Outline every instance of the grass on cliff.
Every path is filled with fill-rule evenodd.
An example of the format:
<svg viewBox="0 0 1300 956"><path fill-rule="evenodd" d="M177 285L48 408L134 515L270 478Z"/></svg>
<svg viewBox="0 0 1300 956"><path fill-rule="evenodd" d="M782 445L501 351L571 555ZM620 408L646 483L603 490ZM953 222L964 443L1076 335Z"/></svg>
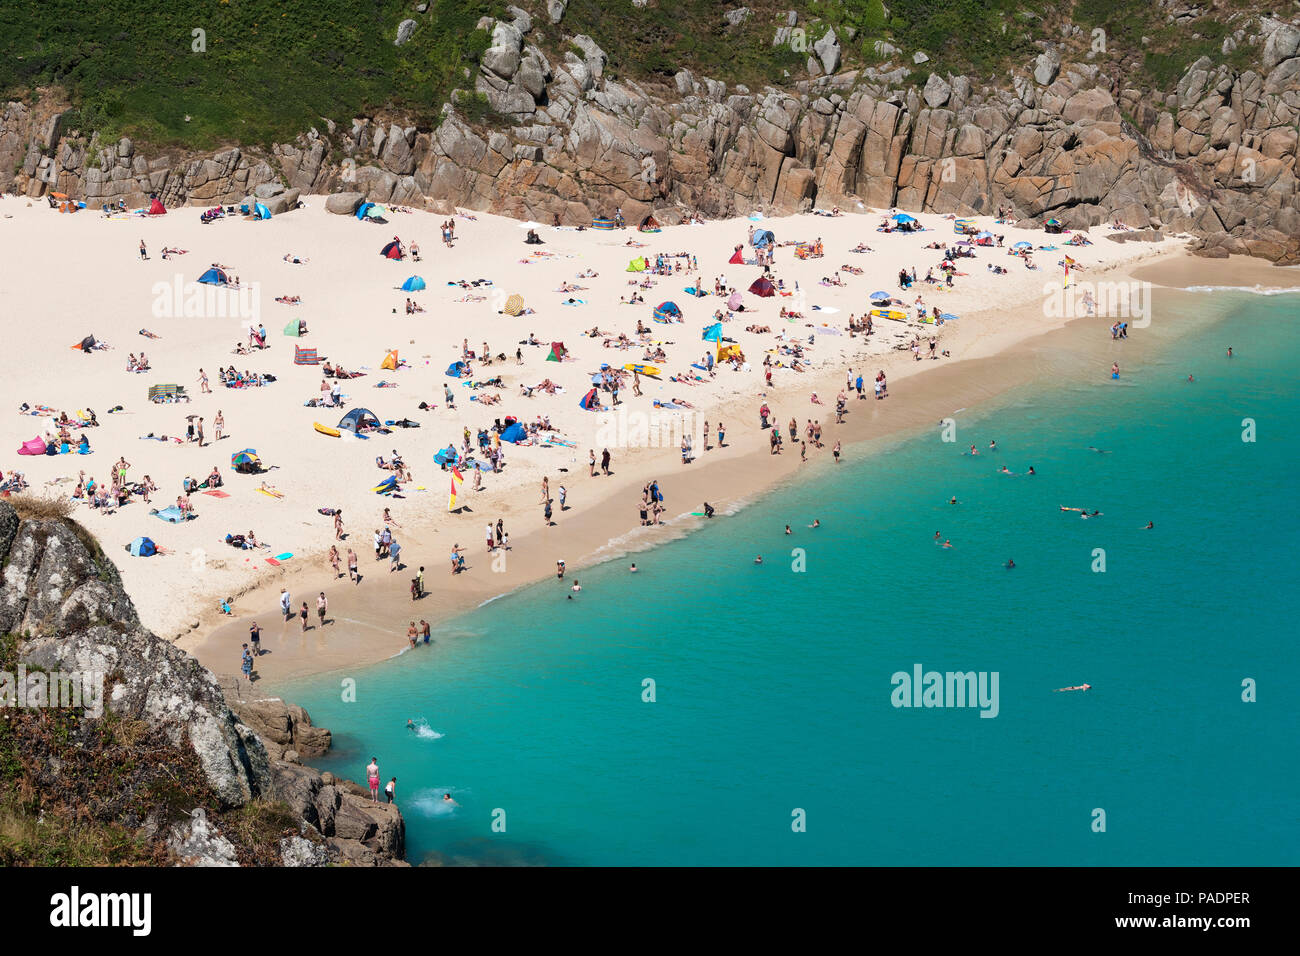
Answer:
<svg viewBox="0 0 1300 956"><path fill-rule="evenodd" d="M11 0L0 4L0 96L30 100L42 86L66 89L74 105L65 128L99 132L104 140L126 134L154 145L208 149L227 143L260 146L289 141L309 127L392 110L425 127L435 127L453 88L469 88L491 35L474 27L481 16L506 16L506 0L430 0L424 14L409 0L226 0L191 7L134 0L100 0L89 14L81 0ZM1091 29L1105 29L1110 50L1094 60L1116 65L1123 83L1168 90L1191 62L1201 55L1242 69L1257 51L1220 52L1223 40L1233 27L1225 18L1264 10L1259 0L1235 0L1186 25L1169 25L1165 7L1143 0L743 0L752 15L736 27L727 26L723 14L743 1L653 0L639 8L627 0L571 0L560 25L550 25L542 0L520 0L533 17L533 41L558 65L575 34L588 34L607 52L613 77L665 81L680 69L755 88L805 79L813 45L833 25L840 39L844 68L879 63L875 41L886 41L904 51L900 62L912 69L911 53L922 50L931 58L912 77L949 72L996 80L1029 65L1043 41L1061 44L1063 23L1082 26L1086 36L1070 41L1072 54L1084 56ZM799 12L797 40L774 46L774 34L792 7ZM395 47L396 26L407 17L419 24L409 43ZM476 120L498 124L501 119L479 109Z"/></svg>
<svg viewBox="0 0 1300 956"><path fill-rule="evenodd" d="M8 496L4 501L13 507L20 520L40 520L66 518L71 516L73 508L71 500L66 498L49 498L26 494Z"/></svg>
<svg viewBox="0 0 1300 956"><path fill-rule="evenodd" d="M87 717L78 709L0 707L0 866L163 866L174 862L163 841L168 828L199 807L207 808L211 822L234 844L242 865L279 865L279 837L299 831L297 822L285 804L262 799L235 810L216 812L217 800L190 745L176 745L149 723L105 711L101 718ZM0 670L17 673L19 638L0 635Z"/></svg>
<svg viewBox="0 0 1300 956"><path fill-rule="evenodd" d="M255 146L287 141L314 125L323 130L322 116L345 123L352 117L396 107L433 126L451 89L464 82L463 69L473 70L490 37L473 27L481 15L502 11L505 5L481 0L431 0L424 15L399 0L227 0L203 5L162 4L138 0L99 0L91 9L79 0L11 0L0 5L0 97L28 99L38 86L59 86L69 91L75 109L66 127L100 131L104 139L126 134L152 143L208 149L231 141ZM419 24L409 43L395 47L397 25L408 17Z"/></svg>

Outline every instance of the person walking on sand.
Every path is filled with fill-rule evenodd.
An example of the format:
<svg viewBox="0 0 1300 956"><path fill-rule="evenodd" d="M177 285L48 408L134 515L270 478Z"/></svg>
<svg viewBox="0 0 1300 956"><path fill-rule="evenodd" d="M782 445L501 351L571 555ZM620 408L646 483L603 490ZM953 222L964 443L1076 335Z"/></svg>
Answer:
<svg viewBox="0 0 1300 956"><path fill-rule="evenodd" d="M560 485L558 491L560 507L561 512L565 511L567 507L566 502L567 494L567 490L564 485Z"/></svg>
<svg viewBox="0 0 1300 956"><path fill-rule="evenodd" d="M319 626L323 628L326 622L326 617L328 609L328 601L323 591L320 591L317 601L317 613Z"/></svg>
<svg viewBox="0 0 1300 956"><path fill-rule="evenodd" d="M544 475L541 485L542 501L545 502L549 501L550 496L549 491L549 478Z"/></svg>
<svg viewBox="0 0 1300 956"><path fill-rule="evenodd" d="M292 606L291 597L287 589L282 587L279 600L281 609L285 622L292 618Z"/></svg>
<svg viewBox="0 0 1300 956"><path fill-rule="evenodd" d="M139 252L142 262L149 259L145 242L142 238L140 241Z"/></svg>
<svg viewBox="0 0 1300 956"><path fill-rule="evenodd" d="M201 416L196 423L196 436L199 447L204 447L204 420Z"/></svg>
<svg viewBox="0 0 1300 956"><path fill-rule="evenodd" d="M377 757L372 756L372 759L366 770L369 786L373 801L377 802L380 784L379 771L377 763Z"/></svg>
<svg viewBox="0 0 1300 956"><path fill-rule="evenodd" d="M837 440L832 450L835 463L838 464L840 460L841 450L841 442Z"/></svg>
<svg viewBox="0 0 1300 956"><path fill-rule="evenodd" d="M342 540L344 536L342 514L341 509L334 514L334 528L336 540Z"/></svg>
<svg viewBox="0 0 1300 956"><path fill-rule="evenodd" d="M214 420L214 441L220 441L224 436L224 428L225 424L222 411L219 409Z"/></svg>
<svg viewBox="0 0 1300 956"><path fill-rule="evenodd" d="M299 616L301 620L301 629L304 634L308 627L308 623L309 612L307 602L302 602Z"/></svg>
<svg viewBox="0 0 1300 956"><path fill-rule="evenodd" d="M602 453L601 466L604 475L608 476L611 474L610 470L611 456L608 448L605 448Z"/></svg>
<svg viewBox="0 0 1300 956"><path fill-rule="evenodd" d="M591 477L596 477L596 457L594 449L589 449L589 468Z"/></svg>
<svg viewBox="0 0 1300 956"><path fill-rule="evenodd" d="M347 553L348 574L351 581L359 584L360 578L358 571L358 559L356 553L349 547Z"/></svg>
<svg viewBox="0 0 1300 956"><path fill-rule="evenodd" d="M341 559L337 547L332 545L328 556L328 560L337 579L340 575L340 563Z"/></svg>
<svg viewBox="0 0 1300 956"><path fill-rule="evenodd" d="M253 657L249 650L247 642L242 645L241 662L241 670L245 678L249 683L251 687L254 662Z"/></svg>
<svg viewBox="0 0 1300 956"><path fill-rule="evenodd" d="M199 379L198 379L201 389L201 394L211 393L208 377L202 367L199 370Z"/></svg>
<svg viewBox="0 0 1300 956"><path fill-rule="evenodd" d="M417 639L418 631L414 621L411 621L408 626L407 637L410 646L413 650L417 645Z"/></svg>

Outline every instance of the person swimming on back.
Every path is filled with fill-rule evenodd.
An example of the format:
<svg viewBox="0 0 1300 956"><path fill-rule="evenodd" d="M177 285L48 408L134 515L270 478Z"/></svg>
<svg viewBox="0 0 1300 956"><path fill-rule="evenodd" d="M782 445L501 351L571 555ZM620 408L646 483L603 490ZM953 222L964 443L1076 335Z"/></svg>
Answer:
<svg viewBox="0 0 1300 956"><path fill-rule="evenodd" d="M1086 691L1091 689L1091 685L1086 683L1081 685L1055 689L1054 692L1073 691Z"/></svg>

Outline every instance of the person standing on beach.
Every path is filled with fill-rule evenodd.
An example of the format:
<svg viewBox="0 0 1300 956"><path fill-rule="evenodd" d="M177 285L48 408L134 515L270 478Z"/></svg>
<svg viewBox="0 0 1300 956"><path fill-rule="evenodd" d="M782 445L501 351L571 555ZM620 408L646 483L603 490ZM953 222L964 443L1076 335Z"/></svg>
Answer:
<svg viewBox="0 0 1300 956"><path fill-rule="evenodd" d="M287 589L282 587L280 595L280 606L285 622L292 618L292 606L291 597Z"/></svg>
<svg viewBox="0 0 1300 956"><path fill-rule="evenodd" d="M723 422L719 421L717 428L718 434L718 446L720 449L725 447L725 426Z"/></svg>
<svg viewBox="0 0 1300 956"><path fill-rule="evenodd" d="M197 441L200 447L204 447L204 420L201 416L198 420L196 427L196 435Z"/></svg>
<svg viewBox="0 0 1300 956"><path fill-rule="evenodd" d="M373 800L377 803L380 783L379 772L377 764L377 757L372 756L370 764L366 767L366 771L370 790Z"/></svg>
<svg viewBox="0 0 1300 956"><path fill-rule="evenodd" d="M242 645L241 664L241 671L251 687L254 662L247 643Z"/></svg>
<svg viewBox="0 0 1300 956"><path fill-rule="evenodd" d="M319 626L323 628L326 622L326 617L328 609L328 601L323 591L320 591L317 602L317 611Z"/></svg>
<svg viewBox="0 0 1300 956"><path fill-rule="evenodd" d="M340 575L340 556L336 546L331 546L328 559L337 580Z"/></svg>
<svg viewBox="0 0 1300 956"><path fill-rule="evenodd" d="M208 377L203 368L199 368L199 382L201 389L201 394L211 393Z"/></svg>
<svg viewBox="0 0 1300 956"><path fill-rule="evenodd" d="M561 512L565 511L567 506L566 507L567 490L564 485L560 485L558 492Z"/></svg>
<svg viewBox="0 0 1300 956"><path fill-rule="evenodd" d="M214 420L214 441L220 441L223 437L225 423L222 411L219 409Z"/></svg>
<svg viewBox="0 0 1300 956"><path fill-rule="evenodd" d="M504 525L503 519L499 517L496 522L495 531L496 542L497 546L503 545Z"/></svg>
<svg viewBox="0 0 1300 956"><path fill-rule="evenodd" d="M344 536L342 514L341 509L334 514L334 528L336 540L342 540ZM337 561L335 559L336 571L337 569ZM337 554L335 551L335 558L337 559Z"/></svg>
<svg viewBox="0 0 1300 956"><path fill-rule="evenodd" d="M359 584L360 578L358 571L358 561L357 556L351 548L348 548L347 553L348 574L351 581Z"/></svg>
<svg viewBox="0 0 1300 956"><path fill-rule="evenodd" d="M390 574L395 571L399 570L401 566L400 557L401 546L399 542L392 540L389 547L390 565Z"/></svg>
<svg viewBox="0 0 1300 956"><path fill-rule="evenodd" d="M249 628L250 634L250 640L252 647L252 652L254 657L260 656L260 637L261 631L256 621L254 621Z"/></svg>
<svg viewBox="0 0 1300 956"><path fill-rule="evenodd" d="M547 527L552 526L552 508L551 501L548 497L544 503L544 520Z"/></svg>
<svg viewBox="0 0 1300 956"><path fill-rule="evenodd" d="M541 484L542 502L548 502L550 497L549 492L549 478L545 476L544 477Z"/></svg>
<svg viewBox="0 0 1300 956"><path fill-rule="evenodd" d="M490 522L486 527L486 547L488 552L490 553L494 550L495 546L494 530L492 525Z"/></svg>
<svg viewBox="0 0 1300 956"><path fill-rule="evenodd" d="M417 645L417 636L418 632L414 621L411 621L408 626L407 637L410 646L413 650Z"/></svg>
<svg viewBox="0 0 1300 956"><path fill-rule="evenodd" d="M841 447L841 443L838 439L832 449L835 462L837 465L840 461Z"/></svg>
<svg viewBox="0 0 1300 956"><path fill-rule="evenodd" d="M610 470L611 456L608 448L604 448L602 455L601 466L603 472L607 477L611 474Z"/></svg>
<svg viewBox="0 0 1300 956"><path fill-rule="evenodd" d="M309 612L307 603L304 601L301 606L300 613L301 625L301 629L304 634L308 627L308 620Z"/></svg>
<svg viewBox="0 0 1300 956"><path fill-rule="evenodd" d="M590 477L596 477L596 457L593 449L589 449L589 461Z"/></svg>
<svg viewBox="0 0 1300 956"><path fill-rule="evenodd" d="M140 257L142 261L149 259L147 252L145 241L142 238L140 241L139 251Z"/></svg>

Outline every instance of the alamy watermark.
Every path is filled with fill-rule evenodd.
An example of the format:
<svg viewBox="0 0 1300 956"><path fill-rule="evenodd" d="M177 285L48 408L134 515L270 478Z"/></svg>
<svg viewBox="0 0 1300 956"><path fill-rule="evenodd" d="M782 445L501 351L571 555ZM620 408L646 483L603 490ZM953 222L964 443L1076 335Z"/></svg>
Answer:
<svg viewBox="0 0 1300 956"><path fill-rule="evenodd" d="M899 671L890 676L894 689L891 693L891 704L896 708L935 708L979 708L981 718L995 718L999 712L999 672L949 672L925 671L918 662L911 672Z"/></svg>
<svg viewBox="0 0 1300 956"><path fill-rule="evenodd" d="M245 323L258 323L261 319L261 286L259 282L236 286L186 282L180 274L176 274L171 281L159 281L151 287L152 296L151 314L156 318L238 319Z"/></svg>
<svg viewBox="0 0 1300 956"><path fill-rule="evenodd" d="M1050 282L1043 286L1043 314L1050 318L1074 318L1090 316L1111 319L1125 319L1132 328L1139 329L1149 327L1151 320L1152 283L1133 280L1125 282L1073 282L1063 287Z"/></svg>
<svg viewBox="0 0 1300 956"><path fill-rule="evenodd" d="M0 708L54 709L59 708L82 709L86 717L97 718L103 715L104 674L99 672L28 671L25 665L19 664L16 672L0 670Z"/></svg>

